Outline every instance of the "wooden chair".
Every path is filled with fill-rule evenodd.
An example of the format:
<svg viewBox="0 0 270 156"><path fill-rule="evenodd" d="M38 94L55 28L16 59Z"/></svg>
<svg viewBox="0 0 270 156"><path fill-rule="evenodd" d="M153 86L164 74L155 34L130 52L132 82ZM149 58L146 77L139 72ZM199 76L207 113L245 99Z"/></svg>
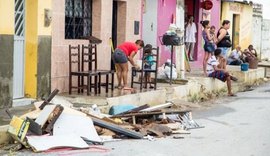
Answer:
<svg viewBox="0 0 270 156"><path fill-rule="evenodd" d="M152 62L154 63L152 64L156 66L155 67L154 69L145 69L145 64L144 60L146 56L143 52L142 61L141 69L137 70L134 68L132 68L131 83L131 88L133 88L134 84L139 84L140 86L140 90L142 90L143 86L143 84L146 89L148 84L153 84L154 86L155 91L157 87L157 74L158 70L159 52L159 47L155 47L157 48L152 48L152 52L151 56L154 58ZM153 81L149 82L147 80L146 73L148 73L152 75L153 72L154 74L154 78L150 79ZM138 81L135 81L134 77L137 76L137 73L139 77Z"/></svg>
<svg viewBox="0 0 270 156"><path fill-rule="evenodd" d="M107 94L109 89L109 84L111 87L112 92L114 89L114 75L115 71L111 70L108 70L98 69L97 64L97 45L95 44L90 44L88 45L82 45L82 59L82 68L84 71L85 67L85 63L87 66L87 70L94 72L95 72L99 73L98 86L98 93L101 93L101 86L105 86L106 92ZM102 83L102 76L105 76L105 83ZM111 74L111 80L109 83L109 77ZM91 82L91 79L90 80Z"/></svg>
<svg viewBox="0 0 270 156"><path fill-rule="evenodd" d="M98 91L97 89L98 85L97 80L98 82L98 73L92 72L83 71L81 67L81 58L80 45L76 46L73 46L69 45L69 94L71 94L73 88L76 89L77 89L78 93L83 93L84 89L88 90L87 91L87 95L91 94L90 93L90 88L94 86L95 92L96 95ZM77 77L77 86L73 86L72 82L73 84L72 78L73 76ZM95 77L95 81L93 85L92 84L89 80L93 77ZM87 77L87 82L85 86L83 79L84 80L85 77Z"/></svg>

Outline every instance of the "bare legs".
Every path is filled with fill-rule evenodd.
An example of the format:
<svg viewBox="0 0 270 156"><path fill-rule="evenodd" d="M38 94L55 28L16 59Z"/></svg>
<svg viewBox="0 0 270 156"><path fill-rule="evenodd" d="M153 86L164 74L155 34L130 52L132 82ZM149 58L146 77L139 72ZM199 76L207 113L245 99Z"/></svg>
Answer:
<svg viewBox="0 0 270 156"><path fill-rule="evenodd" d="M233 95L232 91L231 82L231 75L230 77L228 73L227 72L228 75L226 79L228 91L228 96L232 96Z"/></svg>
<svg viewBox="0 0 270 156"><path fill-rule="evenodd" d="M118 86L119 89L123 87L124 87L124 88L129 86L127 85L128 69L128 63L124 63L120 64L116 64L117 71L115 72L117 72ZM122 85L122 79L123 81L123 86Z"/></svg>
<svg viewBox="0 0 270 156"><path fill-rule="evenodd" d="M186 45L186 50L187 50L190 61L193 61L194 53L194 51L195 43L191 42L187 42Z"/></svg>
<svg viewBox="0 0 270 156"><path fill-rule="evenodd" d="M203 61L203 71L205 76L207 76L206 67L208 59L210 58L212 54L208 52L205 52L205 53Z"/></svg>

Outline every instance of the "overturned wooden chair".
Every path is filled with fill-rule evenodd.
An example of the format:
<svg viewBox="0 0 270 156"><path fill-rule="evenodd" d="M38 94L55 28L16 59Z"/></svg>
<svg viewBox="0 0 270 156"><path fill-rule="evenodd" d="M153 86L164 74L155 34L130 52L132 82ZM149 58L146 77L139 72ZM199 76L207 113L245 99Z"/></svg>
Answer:
<svg viewBox="0 0 270 156"><path fill-rule="evenodd" d="M141 69L138 70L134 68L132 68L131 81L131 86L133 89L134 85L135 84L139 84L140 88L141 91L143 87L144 88L147 88L148 84L151 86L152 83L155 86L152 88L156 90L157 86L157 74L158 70L159 54L159 47L155 47L157 48L150 48L152 49L152 53L147 56L153 56L153 61L152 59L153 64L151 69L146 69L145 67L145 63L144 59L146 58L146 55L143 51L142 60ZM151 76L151 82L149 82L148 83L146 74L154 75L153 79ZM136 82L135 77L139 77L137 81Z"/></svg>

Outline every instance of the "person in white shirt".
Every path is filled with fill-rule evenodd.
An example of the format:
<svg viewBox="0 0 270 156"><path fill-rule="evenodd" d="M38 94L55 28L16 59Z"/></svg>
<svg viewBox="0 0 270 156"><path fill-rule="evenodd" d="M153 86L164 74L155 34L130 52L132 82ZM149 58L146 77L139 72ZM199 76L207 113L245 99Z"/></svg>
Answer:
<svg viewBox="0 0 270 156"><path fill-rule="evenodd" d="M209 77L216 78L222 81L227 83L228 92L228 96L234 96L236 95L232 93L231 80L236 81L237 81L237 78L232 76L226 71L224 69L218 68L219 63L218 60L221 56L221 49L217 49L214 51L214 55L210 57L207 63L207 68L206 68L208 76Z"/></svg>
<svg viewBox="0 0 270 156"><path fill-rule="evenodd" d="M227 64L232 65L239 65L243 63L241 60L242 55L241 48L239 45L237 46L236 47L231 53L229 56L227 63Z"/></svg>
<svg viewBox="0 0 270 156"><path fill-rule="evenodd" d="M194 49L196 41L195 35L197 32L196 26L194 22L193 23L193 19L192 15L189 19L188 23L186 24L185 33L185 37L186 49L189 55L187 56L189 56L189 60L192 61L193 61L194 55Z"/></svg>

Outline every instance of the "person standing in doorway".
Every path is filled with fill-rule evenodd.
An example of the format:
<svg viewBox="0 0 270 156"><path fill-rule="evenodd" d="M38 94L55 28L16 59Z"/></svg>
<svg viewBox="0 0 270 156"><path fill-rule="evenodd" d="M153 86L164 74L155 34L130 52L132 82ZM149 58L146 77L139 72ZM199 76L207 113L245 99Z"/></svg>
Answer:
<svg viewBox="0 0 270 156"><path fill-rule="evenodd" d="M229 49L232 45L229 33L228 34L228 30L230 27L230 21L228 20L224 20L222 24L222 26L219 30L217 34L217 48L220 49L221 49L221 56L223 56L227 61L227 54Z"/></svg>
<svg viewBox="0 0 270 156"><path fill-rule="evenodd" d="M189 56L189 60L192 61L193 61L194 55L194 49L196 41L195 35L197 32L196 26L194 22L193 16L192 15L189 19L188 23L186 25L185 35L186 49L189 55L187 56Z"/></svg>
<svg viewBox="0 0 270 156"><path fill-rule="evenodd" d="M115 64L116 68L117 77L118 81L118 88L120 89L129 90L133 88L129 88L127 84L128 72L128 63L129 61L134 68L139 69L139 66L135 63L134 59L133 59L137 52L139 50L144 47L144 41L142 40L137 40L135 43L131 42L125 42L118 46L112 56L112 58ZM123 86L122 83L122 79L123 81Z"/></svg>
<svg viewBox="0 0 270 156"><path fill-rule="evenodd" d="M212 55L215 50L214 40L215 36L210 34L210 24L209 20L207 20L199 22L201 23L204 29L202 32L202 35L205 43L204 45L204 49L205 53L203 61L203 71L205 76L207 76L206 66L207 62Z"/></svg>

